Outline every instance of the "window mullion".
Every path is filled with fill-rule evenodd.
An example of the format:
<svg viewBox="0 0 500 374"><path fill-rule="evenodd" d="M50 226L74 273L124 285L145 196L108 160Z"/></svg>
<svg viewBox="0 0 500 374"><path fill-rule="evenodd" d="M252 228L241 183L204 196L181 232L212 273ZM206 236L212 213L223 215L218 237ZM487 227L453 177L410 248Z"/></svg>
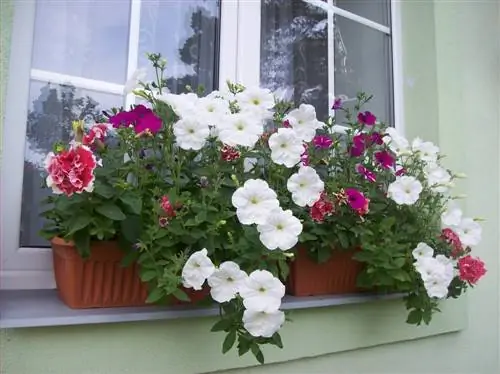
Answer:
<svg viewBox="0 0 500 374"><path fill-rule="evenodd" d="M140 35L141 10L142 0L131 0L130 22L129 29L128 51L127 72L127 80L131 77L138 68L139 43ZM135 95L131 93L125 96L125 108L127 108L131 105L135 103Z"/></svg>
<svg viewBox="0 0 500 374"><path fill-rule="evenodd" d="M328 80L328 84L329 112L330 116L334 116L335 113L331 105L334 99L335 95L335 33L334 35L335 27L335 16L333 12L328 12L327 15L327 52ZM328 0L328 5L333 6L333 0Z"/></svg>
<svg viewBox="0 0 500 374"><path fill-rule="evenodd" d="M237 82L247 86L260 86L260 59L261 37L261 0L255 0L251 1L243 0L239 0L238 5L238 24L237 31L238 35L237 50Z"/></svg>
<svg viewBox="0 0 500 374"><path fill-rule="evenodd" d="M393 80L392 84L393 90L394 125L400 134L404 134L404 100L403 83L404 79L403 70L403 59L402 36L401 13L401 8L400 1L395 0L391 0L390 6L391 22L391 33L392 74Z"/></svg>

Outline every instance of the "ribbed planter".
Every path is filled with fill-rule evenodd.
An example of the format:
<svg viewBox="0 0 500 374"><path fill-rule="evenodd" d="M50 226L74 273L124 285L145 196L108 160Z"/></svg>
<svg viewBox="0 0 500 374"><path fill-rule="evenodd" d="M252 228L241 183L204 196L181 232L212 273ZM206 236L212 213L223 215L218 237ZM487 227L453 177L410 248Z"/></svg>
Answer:
<svg viewBox="0 0 500 374"><path fill-rule="evenodd" d="M119 247L117 242L111 241L93 242L91 248L91 256L87 259L82 259L73 244L57 237L52 239L53 260L55 278L59 296L66 305L74 309L99 308L142 306L147 305L145 301L148 294L147 283L140 282L138 265L134 264L125 268L120 264L125 254ZM205 298L209 294L207 290L196 292L186 290L193 303ZM186 304L175 298L170 304Z"/></svg>
<svg viewBox="0 0 500 374"><path fill-rule="evenodd" d="M312 260L308 255L306 249L300 248L294 261L291 263L288 284L288 293L294 296L304 296L327 295L346 294L363 292L356 285L357 277L362 269L362 264L356 261L352 257L356 250L346 251L335 251L330 259L323 263L318 263Z"/></svg>

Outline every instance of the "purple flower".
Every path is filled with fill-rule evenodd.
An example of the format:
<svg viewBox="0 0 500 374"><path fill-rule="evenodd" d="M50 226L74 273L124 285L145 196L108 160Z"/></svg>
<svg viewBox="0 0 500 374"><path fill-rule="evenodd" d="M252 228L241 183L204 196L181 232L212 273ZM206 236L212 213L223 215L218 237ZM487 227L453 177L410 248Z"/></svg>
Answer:
<svg viewBox="0 0 500 374"><path fill-rule="evenodd" d="M393 157L389 152L385 151L379 151L374 154L376 161L383 167L387 169L391 168L395 165L394 164L395 161Z"/></svg>
<svg viewBox="0 0 500 374"><path fill-rule="evenodd" d="M358 190L354 188L346 188L345 192L347 196L347 200L352 209L357 210L355 211L362 210L367 204L367 200L363 193Z"/></svg>
<svg viewBox="0 0 500 374"><path fill-rule="evenodd" d="M359 165L356 165L356 170L359 174L363 175L365 179L371 182L375 182L376 181L376 177L375 173L374 173L362 165L361 164L357 164Z"/></svg>
<svg viewBox="0 0 500 374"><path fill-rule="evenodd" d="M333 142L333 141L329 136L323 135L318 135L313 138L313 145L314 143L315 147L325 149L330 148Z"/></svg>
<svg viewBox="0 0 500 374"><path fill-rule="evenodd" d="M372 112L366 111L364 113L362 112L359 113L357 117L359 123L362 124L370 126L374 125L376 122L376 116L371 113Z"/></svg>
<svg viewBox="0 0 500 374"><path fill-rule="evenodd" d="M340 98L334 98L334 103L333 101L332 108L330 109L337 110L342 108L342 99Z"/></svg>
<svg viewBox="0 0 500 374"><path fill-rule="evenodd" d="M109 122L113 125L114 128L133 126L136 133L142 133L146 131L148 132L155 133L161 129L162 121L152 110L142 105L138 105L130 111L121 112L109 118Z"/></svg>

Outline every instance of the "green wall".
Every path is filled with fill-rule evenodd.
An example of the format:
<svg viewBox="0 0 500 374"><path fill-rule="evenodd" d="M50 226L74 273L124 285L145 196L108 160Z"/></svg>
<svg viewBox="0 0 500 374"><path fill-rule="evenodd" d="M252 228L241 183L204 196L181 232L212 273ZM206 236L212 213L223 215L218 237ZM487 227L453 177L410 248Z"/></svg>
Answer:
<svg viewBox="0 0 500 374"><path fill-rule="evenodd" d="M283 351L271 349L265 353L270 362L286 362L247 369L235 369L229 373L382 373L386 374L427 373L468 373L492 374L499 372L498 356L499 306L498 274L499 180L499 53L500 9L497 1L403 1L403 22L406 131L411 136L420 135L438 142L448 157L448 165L467 174L469 178L460 185L461 191L470 195L465 205L469 214L485 217L484 240L476 252L487 262L489 273L480 286L459 302L445 303L443 314L439 315L430 328L412 328L403 323L404 311L399 302L386 302L293 312L294 321L284 329L283 337L286 347ZM0 365L4 374L148 374L209 372L255 364L251 358L240 360L233 354L223 357L219 354L220 336L207 332L212 321L208 319L10 330L2 331ZM2 41L8 40L9 12L1 12ZM465 325L469 326L459 332L436 335L444 332L458 330ZM6 61L3 48L0 61Z"/></svg>

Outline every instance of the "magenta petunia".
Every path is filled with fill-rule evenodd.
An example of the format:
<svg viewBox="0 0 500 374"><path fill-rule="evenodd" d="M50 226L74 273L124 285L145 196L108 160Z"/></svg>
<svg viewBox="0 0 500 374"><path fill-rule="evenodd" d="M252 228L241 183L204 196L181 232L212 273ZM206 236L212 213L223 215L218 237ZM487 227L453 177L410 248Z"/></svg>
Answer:
<svg viewBox="0 0 500 374"><path fill-rule="evenodd" d="M364 113L362 112L358 113L358 114L357 118L359 123L362 124L370 126L374 125L376 122L376 116L371 113L372 112L366 111Z"/></svg>
<svg viewBox="0 0 500 374"><path fill-rule="evenodd" d="M367 199L363 194L363 193L358 190L354 188L346 188L345 192L347 196L347 200L352 209L359 211L364 210L367 204Z"/></svg>
<svg viewBox="0 0 500 374"><path fill-rule="evenodd" d="M331 108L333 110L337 110L342 108L342 99L340 98L335 98Z"/></svg>
<svg viewBox="0 0 500 374"><path fill-rule="evenodd" d="M379 151L374 154L376 161L383 167L387 169L391 168L395 165L394 164L395 161L393 157L389 152L385 151Z"/></svg>
<svg viewBox="0 0 500 374"><path fill-rule="evenodd" d="M376 180L376 174L360 164L359 164L357 165L356 166L356 170L359 174L363 175L365 179L371 182L375 182Z"/></svg>
<svg viewBox="0 0 500 374"><path fill-rule="evenodd" d="M329 136L323 135L318 135L313 138L313 143L316 148L320 148L325 149L330 148L333 143L333 141Z"/></svg>
<svg viewBox="0 0 500 374"><path fill-rule="evenodd" d="M383 137L380 133L376 132L375 132L370 135L370 140L372 144L382 145L384 143L383 138Z"/></svg>
<svg viewBox="0 0 500 374"><path fill-rule="evenodd" d="M132 110L121 112L109 118L109 122L113 125L114 128L133 126L136 133L140 133L147 131L154 133L158 132L161 128L162 124L162 120L150 109L142 105L137 105Z"/></svg>

